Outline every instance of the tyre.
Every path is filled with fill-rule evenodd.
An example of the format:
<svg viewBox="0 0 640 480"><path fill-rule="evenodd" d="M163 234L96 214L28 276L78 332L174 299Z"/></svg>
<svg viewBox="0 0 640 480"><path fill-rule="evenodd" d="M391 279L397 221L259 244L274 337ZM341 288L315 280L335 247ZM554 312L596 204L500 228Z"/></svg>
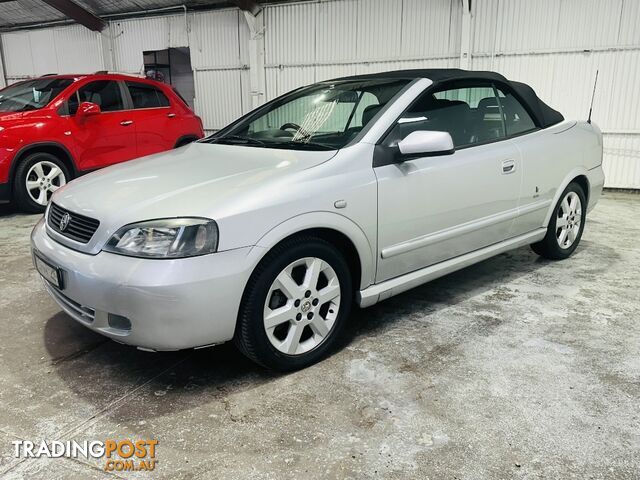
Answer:
<svg viewBox="0 0 640 480"><path fill-rule="evenodd" d="M554 210L549 222L546 235L540 242L531 245L534 252L543 257L554 260L560 260L569 257L576 249L581 239L586 219L586 199L584 191L578 183L572 182L567 187L562 194L559 201Z"/></svg>
<svg viewBox="0 0 640 480"><path fill-rule="evenodd" d="M296 237L279 244L262 260L252 275L245 290L239 313L234 340L239 349L248 357L257 363L268 368L281 371L290 371L300 369L315 363L326 355L339 337L349 315L353 297L352 281L350 271L342 254L330 243L315 237Z"/></svg>
<svg viewBox="0 0 640 480"><path fill-rule="evenodd" d="M37 152L29 155L21 161L17 167L14 179L14 199L18 207L23 211L31 213L40 213L44 212L53 192L67 183L71 178L69 171L63 162L54 155L44 152Z"/></svg>

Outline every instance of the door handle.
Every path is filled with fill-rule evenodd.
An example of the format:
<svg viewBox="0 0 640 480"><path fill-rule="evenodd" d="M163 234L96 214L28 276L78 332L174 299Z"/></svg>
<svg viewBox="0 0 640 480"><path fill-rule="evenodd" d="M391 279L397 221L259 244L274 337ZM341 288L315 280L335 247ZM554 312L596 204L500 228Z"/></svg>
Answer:
<svg viewBox="0 0 640 480"><path fill-rule="evenodd" d="M124 126L128 126L134 123L132 120L126 120L121 122L120 121L120 125Z"/></svg>
<svg viewBox="0 0 640 480"><path fill-rule="evenodd" d="M502 174L509 174L513 173L516 169L516 165L514 160L504 160L502 163Z"/></svg>
<svg viewBox="0 0 640 480"><path fill-rule="evenodd" d="M172 118L176 117L176 114L174 113L168 113L167 116L168 118Z"/></svg>

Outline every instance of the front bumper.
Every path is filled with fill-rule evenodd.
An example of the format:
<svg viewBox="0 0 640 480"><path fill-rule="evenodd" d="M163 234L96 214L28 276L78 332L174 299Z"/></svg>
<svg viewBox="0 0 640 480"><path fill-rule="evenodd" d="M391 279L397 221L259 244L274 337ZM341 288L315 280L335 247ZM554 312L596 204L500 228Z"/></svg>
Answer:
<svg viewBox="0 0 640 480"><path fill-rule="evenodd" d="M63 269L64 289L60 290L43 279L47 291L67 314L89 328L119 342L151 350L173 350L203 346L225 342L233 337L238 311L244 288L253 268L250 252L257 247L246 247L198 257L170 260L139 259L103 252L93 255L78 252L56 242L47 235L43 218L35 227L31 236L32 249L51 264ZM125 317L131 322L130 329L115 328L109 321L109 314Z"/></svg>

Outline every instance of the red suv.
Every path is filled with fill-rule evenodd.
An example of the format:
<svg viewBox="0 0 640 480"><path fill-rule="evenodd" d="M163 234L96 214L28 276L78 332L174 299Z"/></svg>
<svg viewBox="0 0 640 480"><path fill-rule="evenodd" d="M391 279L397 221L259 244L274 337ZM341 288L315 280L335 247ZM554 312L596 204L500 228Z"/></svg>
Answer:
<svg viewBox="0 0 640 480"><path fill-rule="evenodd" d="M52 192L80 174L120 162L185 145L203 136L202 122L190 109L184 100L170 86L154 81L119 74L94 74L90 75L52 75L16 83L0 91L0 202L14 200L23 211L43 212Z"/></svg>

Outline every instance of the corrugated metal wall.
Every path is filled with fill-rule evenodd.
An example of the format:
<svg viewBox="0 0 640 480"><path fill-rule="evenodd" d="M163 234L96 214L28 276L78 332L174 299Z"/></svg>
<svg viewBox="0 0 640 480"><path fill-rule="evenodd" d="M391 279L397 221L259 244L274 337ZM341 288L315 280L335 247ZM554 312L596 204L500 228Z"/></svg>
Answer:
<svg viewBox="0 0 640 480"><path fill-rule="evenodd" d="M520 80L530 84L542 98L568 118L587 119L596 70L600 70L592 118L604 132L604 167L609 187L640 188L640 55L640 0L493 0L477 0L472 3L472 68L498 71L513 80Z"/></svg>
<svg viewBox="0 0 640 480"><path fill-rule="evenodd" d="M265 12L265 62L267 85L267 98L272 98L298 86L340 76L404 68L458 66L461 14L461 2L448 0L340 0L277 5L269 6Z"/></svg>
<svg viewBox="0 0 640 480"><path fill-rule="evenodd" d="M7 33L1 34L2 42L6 82L11 83L17 80L50 73L66 72L71 73L79 73L98 70L102 68L103 62L99 38L98 34L78 25Z"/></svg>
<svg viewBox="0 0 640 480"><path fill-rule="evenodd" d="M218 129L235 119L249 108L246 72L247 67L246 48L249 32L243 17L237 9L227 9L210 12L184 14L150 18L115 21L110 23L110 30L113 46L113 62L116 70L131 73L141 73L143 69L143 51L164 49L172 47L190 47L191 62L194 73L195 91L195 109L203 119L208 130Z"/></svg>
<svg viewBox="0 0 640 480"><path fill-rule="evenodd" d="M640 188L640 37L640 0L473 0L471 23L471 68L497 70L512 79L530 83L544 100L564 113L566 117L582 119L587 117L595 70L600 70L593 117L605 134L605 166L608 187ZM459 66L463 11L462 0L321 0L266 6L264 32L266 100L307 83L344 75L404 68ZM142 51L189 46L196 87L196 111L203 117L207 130L216 130L250 109L248 58L249 31L241 12L235 9L222 10L109 22L109 30L102 37L79 26L60 27L1 34L7 81L53 72L82 72L99 70L112 63L116 70L140 74L143 66Z"/></svg>

